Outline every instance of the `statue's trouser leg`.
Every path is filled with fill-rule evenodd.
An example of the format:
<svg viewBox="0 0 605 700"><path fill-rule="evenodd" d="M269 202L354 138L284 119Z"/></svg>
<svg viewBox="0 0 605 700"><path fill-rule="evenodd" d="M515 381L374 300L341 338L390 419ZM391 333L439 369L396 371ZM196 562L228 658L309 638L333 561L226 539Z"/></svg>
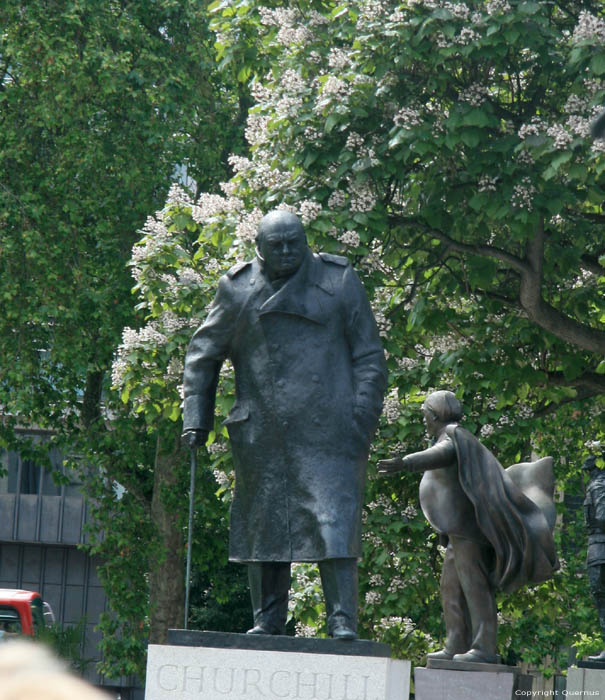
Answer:
<svg viewBox="0 0 605 700"><path fill-rule="evenodd" d="M605 641L605 565L601 564L587 566L587 571L589 582L589 587L598 611L600 627L603 638Z"/></svg>
<svg viewBox="0 0 605 700"><path fill-rule="evenodd" d="M344 625L353 631L357 631L358 579L358 573L357 558L341 558L324 560L319 562L319 567L326 607L328 631L332 633L335 627Z"/></svg>
<svg viewBox="0 0 605 700"><path fill-rule="evenodd" d="M261 627L271 634L284 634L288 608L288 597L290 585L290 562L263 562L248 564L248 575L255 627Z"/></svg>
<svg viewBox="0 0 605 700"><path fill-rule="evenodd" d="M471 648L479 651L486 655L495 655L497 644L497 609L494 592L490 584L486 564L486 546L461 537L451 536L450 540L453 550L456 572L467 604L470 617L472 633Z"/></svg>
<svg viewBox="0 0 605 700"><path fill-rule="evenodd" d="M471 635L470 619L465 597L456 570L453 547L450 541L447 547L441 575L441 595L446 631L445 651L452 655L470 650L472 640Z"/></svg>

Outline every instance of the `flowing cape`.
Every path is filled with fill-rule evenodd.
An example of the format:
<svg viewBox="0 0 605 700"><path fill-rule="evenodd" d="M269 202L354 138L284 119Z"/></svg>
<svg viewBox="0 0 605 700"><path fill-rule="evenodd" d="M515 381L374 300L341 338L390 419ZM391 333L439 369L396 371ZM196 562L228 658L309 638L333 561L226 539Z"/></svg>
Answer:
<svg viewBox="0 0 605 700"><path fill-rule="evenodd" d="M521 490L517 484L522 482L516 473L514 480L500 464L493 454L470 433L457 425L450 425L445 429L456 448L460 483L466 495L473 505L480 530L492 546L495 554L491 577L493 587L510 593L526 583L538 583L548 579L558 567L550 520L545 514L552 506L552 490L539 489L543 502L539 505L523 493L536 490L536 484L524 484L530 488ZM522 465L515 465L517 473ZM549 463L545 460L541 460L543 466Z"/></svg>

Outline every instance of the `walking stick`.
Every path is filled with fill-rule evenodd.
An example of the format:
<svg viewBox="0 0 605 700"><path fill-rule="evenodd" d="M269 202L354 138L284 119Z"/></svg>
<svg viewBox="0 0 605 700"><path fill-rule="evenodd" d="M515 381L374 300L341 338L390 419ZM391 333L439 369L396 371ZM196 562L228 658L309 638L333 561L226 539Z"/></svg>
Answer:
<svg viewBox="0 0 605 700"><path fill-rule="evenodd" d="M194 507L195 485L195 478L197 463L197 447L193 444L190 448L190 486L189 509L188 532L187 557L186 568L185 604L184 619L184 629L188 630L188 618L189 608L190 586L191 565L192 553L193 521Z"/></svg>

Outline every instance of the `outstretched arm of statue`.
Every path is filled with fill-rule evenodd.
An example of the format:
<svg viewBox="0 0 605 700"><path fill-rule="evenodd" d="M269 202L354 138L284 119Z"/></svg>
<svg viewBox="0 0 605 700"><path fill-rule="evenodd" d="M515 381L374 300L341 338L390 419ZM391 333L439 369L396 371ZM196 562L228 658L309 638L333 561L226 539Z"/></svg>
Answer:
<svg viewBox="0 0 605 700"><path fill-rule="evenodd" d="M414 453L404 456L397 456L393 458L378 461L378 474L385 476L401 471L414 472L421 472L434 469L444 468L456 465L456 450L451 440L448 438L441 441L429 448L423 451Z"/></svg>

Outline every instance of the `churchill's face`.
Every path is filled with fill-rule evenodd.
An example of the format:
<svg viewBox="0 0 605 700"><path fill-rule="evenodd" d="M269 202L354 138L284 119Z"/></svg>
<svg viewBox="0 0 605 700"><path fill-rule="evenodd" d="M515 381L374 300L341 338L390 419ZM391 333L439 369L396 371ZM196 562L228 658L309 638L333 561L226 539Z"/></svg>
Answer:
<svg viewBox="0 0 605 700"><path fill-rule="evenodd" d="M303 262L307 247L306 237L301 223L298 218L286 212L277 211L267 215L263 220L259 229L258 244L258 250L264 262L266 271L270 278L288 277L294 274Z"/></svg>

